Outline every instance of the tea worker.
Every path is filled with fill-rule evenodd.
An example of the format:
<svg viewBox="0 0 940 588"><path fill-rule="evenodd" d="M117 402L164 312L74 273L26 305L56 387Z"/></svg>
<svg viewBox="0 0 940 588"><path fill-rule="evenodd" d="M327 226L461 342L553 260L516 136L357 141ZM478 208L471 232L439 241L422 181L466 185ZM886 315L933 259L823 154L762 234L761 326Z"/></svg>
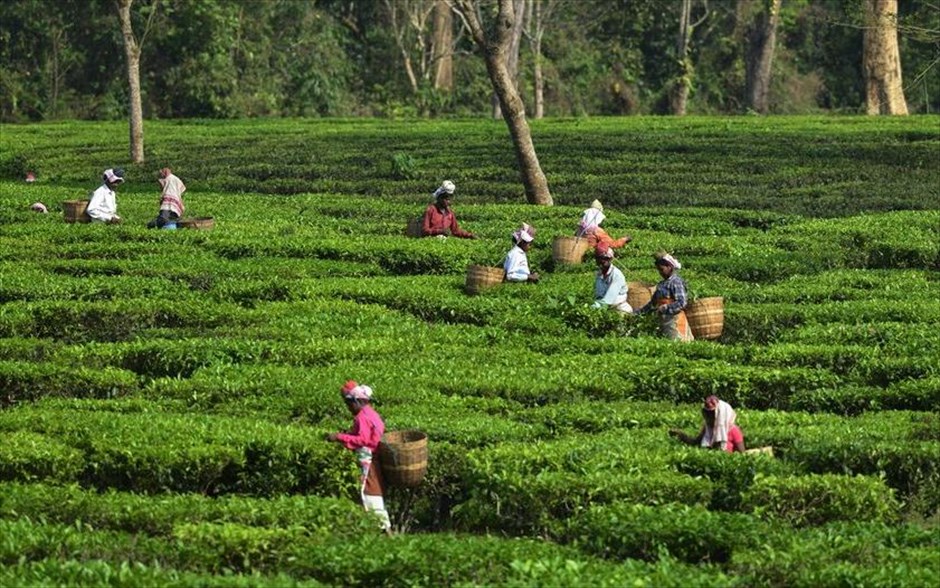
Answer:
<svg viewBox="0 0 940 588"><path fill-rule="evenodd" d="M534 238L533 234L534 228L524 223L521 228L512 233L513 246L506 255L503 265L505 273L505 280L511 282L529 282L538 283L539 275L530 271L527 256L528 251Z"/></svg>
<svg viewBox="0 0 940 588"><path fill-rule="evenodd" d="M605 247L598 247L595 251L595 259L598 269L595 279L595 297L594 308L609 308L624 313L631 313L633 309L627 302L628 286L622 271L613 264L614 254L613 249Z"/></svg>
<svg viewBox="0 0 940 588"><path fill-rule="evenodd" d="M620 248L633 239L628 236L623 237L619 239L613 239L600 225L606 218L603 211L603 206L600 201L595 199L591 204L590 208L584 210L576 234L577 237L583 237L587 239L589 247L597 249L598 247L611 248Z"/></svg>
<svg viewBox="0 0 940 588"><path fill-rule="evenodd" d="M103 184L92 194L85 213L94 221L104 222L110 224L116 224L123 221L117 214L117 206L115 188L124 182L124 171L120 169L109 169L103 172Z"/></svg>
<svg viewBox="0 0 940 588"><path fill-rule="evenodd" d="M475 239L475 235L460 228L453 212L450 207L450 199L455 190L455 184L447 179L434 192L435 201L427 207L422 220L422 236L436 236L445 237L449 235L460 238Z"/></svg>
<svg viewBox="0 0 940 588"><path fill-rule="evenodd" d="M660 330L662 335L670 339L688 342L694 339L684 310L687 304L686 284L675 271L681 269L681 264L672 255L661 252L655 256L655 265L662 279L657 285L654 293L649 303L636 312L641 313L655 312L660 315Z"/></svg>
<svg viewBox="0 0 940 588"><path fill-rule="evenodd" d="M370 404L373 392L370 387L351 380L345 383L341 389L341 394L347 408L354 416L352 427L347 433L332 433L326 435L326 440L340 443L355 453L360 466L360 490L362 503L366 511L373 513L379 517L382 530L390 533L391 525L384 503L384 485L377 453L378 447L385 430L384 422Z"/></svg>
<svg viewBox="0 0 940 588"><path fill-rule="evenodd" d="M729 403L721 400L714 394L705 399L702 411L704 423L697 437L690 437L681 430L671 429L669 434L690 445L698 445L702 447L724 450L729 453L736 452L745 452L744 437L740 429L736 424L736 413Z"/></svg>
<svg viewBox="0 0 940 588"><path fill-rule="evenodd" d="M168 225L175 228L175 222L183 216L184 206L181 195L186 191L186 187L180 179L172 173L171 168L162 168L158 175L158 181L162 187L159 212L156 218L148 223L148 228L162 228Z"/></svg>

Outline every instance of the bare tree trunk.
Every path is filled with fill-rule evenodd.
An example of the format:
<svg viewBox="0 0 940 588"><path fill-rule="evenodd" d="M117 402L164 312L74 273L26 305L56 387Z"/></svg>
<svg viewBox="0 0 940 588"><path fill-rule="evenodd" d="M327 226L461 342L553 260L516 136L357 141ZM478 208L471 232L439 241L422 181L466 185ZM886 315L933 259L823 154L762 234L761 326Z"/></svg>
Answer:
<svg viewBox="0 0 940 588"><path fill-rule="evenodd" d="M144 158L142 105L140 85L139 63L141 50L133 32L130 10L133 0L118 0L118 9L127 60L127 68L130 96L130 153L133 163L142 163Z"/></svg>
<svg viewBox="0 0 940 588"><path fill-rule="evenodd" d="M907 115L908 111L902 85L902 75L897 36L897 0L865 0L865 25L863 43L863 70L866 87L866 110L869 115L885 114L894 115Z"/></svg>
<svg viewBox="0 0 940 588"><path fill-rule="evenodd" d="M436 0L433 28L432 56L436 60L434 68L434 89L452 91L454 84L453 55L452 49L453 37L453 16L446 0Z"/></svg>
<svg viewBox="0 0 940 588"><path fill-rule="evenodd" d="M680 16L679 31L677 38L677 51L679 71L670 95L670 109L673 115L682 116L686 114L688 96L691 85L692 68L689 56L689 41L691 34L690 20L691 12L691 0L682 0Z"/></svg>
<svg viewBox="0 0 940 588"><path fill-rule="evenodd" d="M524 105L507 65L512 32L515 24L514 0L499 0L497 22L491 27L485 29L479 17L473 0L454 0L477 45L482 51L491 81L514 145L527 200L530 204L549 205L553 204L547 181L539 163L525 115Z"/></svg>
<svg viewBox="0 0 940 588"><path fill-rule="evenodd" d="M761 0L763 5L747 25L745 63L746 61L746 101L750 109L761 114L767 114L769 107L769 92L773 59L775 50L776 31L779 23L781 0Z"/></svg>
<svg viewBox="0 0 940 588"><path fill-rule="evenodd" d="M533 56L534 113L534 118L539 119L544 118L544 78L542 68L541 44L545 29L551 13L557 6L557 0L548 0L547 6L543 6L543 0L528 0L528 6L526 16L527 23L525 31L530 43Z"/></svg>
<svg viewBox="0 0 940 588"><path fill-rule="evenodd" d="M506 55L506 66L517 92L519 85L519 55L524 21L526 0L510 0L512 3L515 15L515 19L511 29L510 43ZM492 114L493 118L501 118L501 105L498 97L495 93L492 98Z"/></svg>

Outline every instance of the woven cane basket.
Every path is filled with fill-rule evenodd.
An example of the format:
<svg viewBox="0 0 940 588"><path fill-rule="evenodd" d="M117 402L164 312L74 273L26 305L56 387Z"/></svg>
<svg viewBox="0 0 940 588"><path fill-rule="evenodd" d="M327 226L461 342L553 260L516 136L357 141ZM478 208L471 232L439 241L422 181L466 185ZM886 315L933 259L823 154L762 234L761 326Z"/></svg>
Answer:
<svg viewBox="0 0 940 588"><path fill-rule="evenodd" d="M427 471L427 437L425 433L415 430L403 430L386 432L378 448L383 477L387 484L398 487L413 487L421 484Z"/></svg>
<svg viewBox="0 0 940 588"><path fill-rule="evenodd" d="M64 217L66 223L86 223L91 222L91 218L87 215L86 210L90 200L68 200L62 202L62 206Z"/></svg>
<svg viewBox="0 0 940 588"><path fill-rule="evenodd" d="M468 294L477 294L487 289L497 286L503 281L505 274L504 269L500 267L493 267L478 265L470 265L468 268L465 285L465 289Z"/></svg>
<svg viewBox="0 0 940 588"><path fill-rule="evenodd" d="M628 282L627 301L631 308L637 310L649 303L655 290L655 287L643 282Z"/></svg>
<svg viewBox="0 0 940 588"><path fill-rule="evenodd" d="M552 256L555 263L572 264L578 264L582 263L583 256L589 247L587 239L575 237L555 237L552 243Z"/></svg>
<svg viewBox="0 0 940 588"><path fill-rule="evenodd" d="M197 217L195 218L191 218L183 219L177 222L178 227L184 229L191 229L210 230L214 228L215 224L213 217Z"/></svg>
<svg viewBox="0 0 940 588"><path fill-rule="evenodd" d="M409 219L406 228L406 234L408 237L419 238L423 236L422 218L420 217Z"/></svg>
<svg viewBox="0 0 940 588"><path fill-rule="evenodd" d="M723 329L723 297L710 297L699 299L689 304L685 310L686 316L693 335L696 339L716 339L720 337Z"/></svg>

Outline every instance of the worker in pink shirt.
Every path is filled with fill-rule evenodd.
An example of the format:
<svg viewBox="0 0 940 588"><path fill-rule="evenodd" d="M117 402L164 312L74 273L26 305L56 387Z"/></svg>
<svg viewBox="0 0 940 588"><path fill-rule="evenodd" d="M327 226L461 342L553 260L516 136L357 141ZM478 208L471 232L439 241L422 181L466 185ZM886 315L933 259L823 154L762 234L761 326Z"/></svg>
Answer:
<svg viewBox="0 0 940 588"><path fill-rule="evenodd" d="M736 414L733 408L726 402L721 400L714 394L705 399L702 413L704 422L702 428L696 437L692 437L680 430L674 429L670 430L669 434L690 445L697 445L708 448L721 449L729 453L736 452L745 452L744 438L740 428L736 424Z"/></svg>
<svg viewBox="0 0 940 588"><path fill-rule="evenodd" d="M360 466L360 489L362 502L365 509L377 515L381 523L381 529L390 534L391 526L389 516L384 504L384 483L381 473L381 468L377 460L377 450L385 430L385 425L378 413L371 406L372 391L370 387L351 380L345 383L340 392L347 407L354 416L353 425L348 433L331 433L326 435L326 440L341 443L348 449L355 452Z"/></svg>

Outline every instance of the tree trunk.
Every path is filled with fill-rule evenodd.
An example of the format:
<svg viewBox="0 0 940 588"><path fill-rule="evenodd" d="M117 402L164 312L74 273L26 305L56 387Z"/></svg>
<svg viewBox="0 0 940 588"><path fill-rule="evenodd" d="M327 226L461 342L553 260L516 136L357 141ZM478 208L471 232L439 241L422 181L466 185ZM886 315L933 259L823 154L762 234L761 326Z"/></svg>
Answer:
<svg viewBox="0 0 940 588"><path fill-rule="evenodd" d="M133 163L144 163L142 104L140 86L139 64L140 56L140 48L134 35L132 27L130 10L133 0L118 0L118 9L127 60L127 68L130 96L130 153Z"/></svg>
<svg viewBox="0 0 940 588"><path fill-rule="evenodd" d="M865 25L863 43L863 70L866 88L866 110L869 115L885 114L894 115L907 115L908 111L902 85L902 75L897 36L897 0L865 0Z"/></svg>
<svg viewBox="0 0 940 588"><path fill-rule="evenodd" d="M534 20L534 30L531 35L533 59L534 108L534 118L539 119L544 118L544 82L541 59L541 42L544 29L543 17L545 16L542 10L542 0L530 0L529 11L528 16Z"/></svg>
<svg viewBox="0 0 940 588"><path fill-rule="evenodd" d="M691 0L682 0L680 16L679 32L677 38L677 51L679 71L671 92L670 101L670 109L673 115L684 116L686 112L688 95L691 84L692 69L689 54L689 42L691 34L690 18L691 14Z"/></svg>
<svg viewBox="0 0 940 588"><path fill-rule="evenodd" d="M518 93L519 81L519 55L523 30L525 7L525 0L507 0L512 3L515 19L511 26L511 33L509 46L505 56L506 60L506 67L514 86ZM495 93L492 98L492 114L493 118L499 118L502 116L501 111L501 102Z"/></svg>
<svg viewBox="0 0 940 588"><path fill-rule="evenodd" d="M526 120L524 105L507 65L507 59L515 17L513 0L499 0L499 13L495 25L485 30L476 12L473 0L455 0L476 44L482 51L494 91L499 100L504 119L508 127L515 150L527 201L531 204L552 205L553 201L546 178L541 168L531 137L531 132Z"/></svg>
<svg viewBox="0 0 940 588"><path fill-rule="evenodd" d="M781 0L762 0L763 7L748 25L746 36L746 101L749 108L755 112L762 114L767 114L769 107L769 90L771 78L772 62L774 57L776 32L778 26Z"/></svg>
<svg viewBox="0 0 940 588"><path fill-rule="evenodd" d="M453 40L453 15L446 0L436 0L433 28L432 55L436 60L434 68L434 88L439 90L452 91L454 85L453 52L452 48Z"/></svg>

